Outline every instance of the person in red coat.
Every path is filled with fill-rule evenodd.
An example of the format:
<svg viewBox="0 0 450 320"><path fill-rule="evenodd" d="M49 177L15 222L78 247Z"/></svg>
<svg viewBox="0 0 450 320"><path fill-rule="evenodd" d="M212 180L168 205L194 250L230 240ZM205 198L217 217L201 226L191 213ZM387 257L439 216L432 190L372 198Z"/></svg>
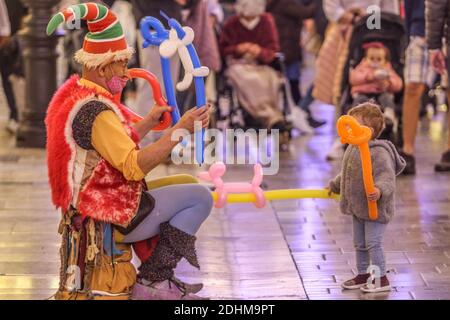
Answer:
<svg viewBox="0 0 450 320"><path fill-rule="evenodd" d="M238 0L236 4L237 15L230 17L225 23L220 40L221 51L226 61L227 68L225 72L227 78L236 91L239 103L251 116L265 128L284 128L284 120L279 106L281 79L275 70L269 66L280 49L278 34L272 14L264 13L266 4L265 0Z"/></svg>
<svg viewBox="0 0 450 320"><path fill-rule="evenodd" d="M265 1L261 0L242 0L237 2L236 7L238 14L229 18L224 25L220 40L220 46L222 55L226 57L255 59L259 64L269 64L274 60L276 52L280 50L278 34L274 20L271 14L264 13L265 5Z"/></svg>

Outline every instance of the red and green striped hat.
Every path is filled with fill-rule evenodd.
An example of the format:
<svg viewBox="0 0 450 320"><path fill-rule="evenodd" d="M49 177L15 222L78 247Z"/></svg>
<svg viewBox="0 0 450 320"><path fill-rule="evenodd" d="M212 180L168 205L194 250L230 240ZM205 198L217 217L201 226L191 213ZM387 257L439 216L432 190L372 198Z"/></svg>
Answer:
<svg viewBox="0 0 450 320"><path fill-rule="evenodd" d="M77 51L74 58L79 63L89 68L95 68L116 61L121 61L126 59L130 59L135 50L127 45L122 27L116 15L105 6L97 3L84 3L71 6L53 16L47 26L47 34L50 35L56 30L61 23L72 21L76 19L86 20L87 22L89 33L85 36L83 48Z"/></svg>

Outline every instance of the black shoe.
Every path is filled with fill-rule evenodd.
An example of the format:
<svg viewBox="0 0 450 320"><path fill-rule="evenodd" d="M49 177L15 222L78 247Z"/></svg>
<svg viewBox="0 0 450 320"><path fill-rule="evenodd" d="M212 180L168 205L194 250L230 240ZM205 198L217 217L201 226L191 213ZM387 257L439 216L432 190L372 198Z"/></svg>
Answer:
<svg viewBox="0 0 450 320"><path fill-rule="evenodd" d="M450 172L450 150L447 151L442 154L442 156L440 162L435 165L435 172Z"/></svg>
<svg viewBox="0 0 450 320"><path fill-rule="evenodd" d="M402 151L401 150L400 154L405 160L406 161L406 165L404 170L403 170L401 174L404 175L415 175L416 171L415 164L415 159L413 155L407 154Z"/></svg>
<svg viewBox="0 0 450 320"><path fill-rule="evenodd" d="M316 128L318 128L326 124L326 121L323 121L317 120L310 116L309 115L307 120L310 126L315 129Z"/></svg>
<svg viewBox="0 0 450 320"><path fill-rule="evenodd" d="M269 129L275 129L279 130L280 133L291 133L289 132L293 129L292 124L284 120L281 120L272 125L273 126Z"/></svg>

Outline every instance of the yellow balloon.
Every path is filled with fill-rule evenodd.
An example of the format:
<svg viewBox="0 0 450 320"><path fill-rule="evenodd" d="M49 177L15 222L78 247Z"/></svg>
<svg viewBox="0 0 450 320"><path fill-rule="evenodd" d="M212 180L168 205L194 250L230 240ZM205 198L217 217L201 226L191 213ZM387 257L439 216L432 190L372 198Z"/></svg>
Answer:
<svg viewBox="0 0 450 320"><path fill-rule="evenodd" d="M275 200L301 199L307 198L334 199L339 200L339 195L335 194L328 195L328 190L324 189L282 189L280 190L265 191L264 193L266 200L270 201ZM227 203L234 203L255 202L256 200L254 194L250 193L233 193L227 195ZM216 192L212 192L213 198L216 202L218 197Z"/></svg>

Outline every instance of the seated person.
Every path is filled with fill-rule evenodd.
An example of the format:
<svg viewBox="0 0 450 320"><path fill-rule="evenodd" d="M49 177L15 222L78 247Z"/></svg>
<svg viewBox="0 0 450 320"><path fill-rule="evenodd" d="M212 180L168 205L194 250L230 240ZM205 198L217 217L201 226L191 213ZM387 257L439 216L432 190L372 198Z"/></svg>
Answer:
<svg viewBox="0 0 450 320"><path fill-rule="evenodd" d="M236 4L236 15L229 18L225 23L220 39L220 49L227 63L226 75L235 89L240 103L249 113L253 117L268 129L283 120L283 116L278 105L281 81L276 71L268 66L274 59L280 47L276 27L273 17L265 12L265 0L238 0Z"/></svg>
<svg viewBox="0 0 450 320"><path fill-rule="evenodd" d="M390 62L390 54L389 49L379 42L371 42L364 45L365 55L361 62L355 68L350 71L350 78L351 92L354 105L357 105L366 102L372 98L376 99L383 108L386 118L395 123L395 109L394 94L400 91L403 85L400 77L394 70Z"/></svg>

